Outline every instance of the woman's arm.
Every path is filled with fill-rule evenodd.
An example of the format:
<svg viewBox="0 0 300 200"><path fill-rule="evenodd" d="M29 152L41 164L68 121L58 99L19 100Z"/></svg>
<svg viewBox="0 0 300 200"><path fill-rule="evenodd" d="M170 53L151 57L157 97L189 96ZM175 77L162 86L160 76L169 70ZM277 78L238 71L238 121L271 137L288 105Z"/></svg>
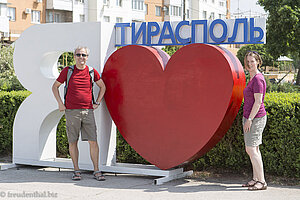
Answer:
<svg viewBox="0 0 300 200"><path fill-rule="evenodd" d="M253 118L255 117L259 110L262 103L263 94L261 93L254 93L254 97L255 101L251 110L251 112L248 119L246 121L243 128L244 128L244 133L249 132L252 122Z"/></svg>

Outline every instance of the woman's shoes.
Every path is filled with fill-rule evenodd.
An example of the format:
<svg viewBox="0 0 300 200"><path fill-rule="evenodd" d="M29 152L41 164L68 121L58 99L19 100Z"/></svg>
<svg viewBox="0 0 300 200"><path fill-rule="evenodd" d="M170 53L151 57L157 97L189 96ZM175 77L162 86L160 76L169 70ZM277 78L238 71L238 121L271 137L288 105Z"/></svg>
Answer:
<svg viewBox="0 0 300 200"><path fill-rule="evenodd" d="M242 185L242 187L251 187L255 185L257 181L253 179L251 180L245 184Z"/></svg>
<svg viewBox="0 0 300 200"><path fill-rule="evenodd" d="M267 183L266 182L256 181L256 183L252 186L248 187L248 190L253 191L262 190L266 190L267 188Z"/></svg>

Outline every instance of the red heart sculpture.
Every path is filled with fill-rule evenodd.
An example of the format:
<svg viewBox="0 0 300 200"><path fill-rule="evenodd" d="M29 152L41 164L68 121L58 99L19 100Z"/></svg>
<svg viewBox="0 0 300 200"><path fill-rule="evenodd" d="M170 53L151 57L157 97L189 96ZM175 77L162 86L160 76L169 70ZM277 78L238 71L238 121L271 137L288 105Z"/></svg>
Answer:
<svg viewBox="0 0 300 200"><path fill-rule="evenodd" d="M164 70L163 60L158 51L152 47L138 46L133 45L124 47L113 53L106 62L103 73L103 79L107 88L105 98L107 106L112 118L125 140L144 158L161 169L168 169L200 157L216 145L229 129L240 107L243 96L242 92L245 86L245 77L243 69L238 59L226 49L206 44L192 44L181 48L170 58Z"/></svg>

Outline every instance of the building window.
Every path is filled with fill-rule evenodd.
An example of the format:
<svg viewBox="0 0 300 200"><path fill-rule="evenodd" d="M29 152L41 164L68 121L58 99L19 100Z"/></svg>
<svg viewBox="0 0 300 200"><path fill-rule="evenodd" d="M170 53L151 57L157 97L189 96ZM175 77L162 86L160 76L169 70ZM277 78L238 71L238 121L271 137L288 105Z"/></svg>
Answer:
<svg viewBox="0 0 300 200"><path fill-rule="evenodd" d="M215 0L212 0L213 5L215 2Z"/></svg>
<svg viewBox="0 0 300 200"><path fill-rule="evenodd" d="M116 23L122 23L123 21L121 17L116 17Z"/></svg>
<svg viewBox="0 0 300 200"><path fill-rule="evenodd" d="M147 16L148 12L148 4L145 4L145 13Z"/></svg>
<svg viewBox="0 0 300 200"><path fill-rule="evenodd" d="M52 23L54 21L53 18L53 13L51 12L49 12L46 17L46 20L48 23Z"/></svg>
<svg viewBox="0 0 300 200"><path fill-rule="evenodd" d="M144 5L147 5L145 4L144 4L144 0L132 0L132 9L135 10L139 10L143 11L144 9Z"/></svg>
<svg viewBox="0 0 300 200"><path fill-rule="evenodd" d="M85 15L80 15L80 22L85 22Z"/></svg>
<svg viewBox="0 0 300 200"><path fill-rule="evenodd" d="M110 17L108 16L104 16L104 22L110 22Z"/></svg>
<svg viewBox="0 0 300 200"><path fill-rule="evenodd" d="M122 0L116 0L116 6L121 7L122 7Z"/></svg>
<svg viewBox="0 0 300 200"><path fill-rule="evenodd" d="M103 0L103 4L106 5L107 5L107 0Z"/></svg>
<svg viewBox="0 0 300 200"><path fill-rule="evenodd" d="M3 6L0 2L0 16L2 16L2 8L4 8L4 4Z"/></svg>
<svg viewBox="0 0 300 200"><path fill-rule="evenodd" d="M171 16L181 16L181 7L177 6L170 6L170 13L169 11L170 15Z"/></svg>
<svg viewBox="0 0 300 200"><path fill-rule="evenodd" d="M61 15L57 13L49 12L47 16L47 22L51 23L55 22L58 23L56 22L61 22Z"/></svg>
<svg viewBox="0 0 300 200"><path fill-rule="evenodd" d="M61 18L60 14L56 13L55 15L54 13L54 22L61 22Z"/></svg>
<svg viewBox="0 0 300 200"><path fill-rule="evenodd" d="M10 21L15 21L16 19L16 8L14 8L8 7L7 10L7 17L8 17Z"/></svg>
<svg viewBox="0 0 300 200"><path fill-rule="evenodd" d="M156 14L156 16L161 16L161 6L155 6Z"/></svg>
<svg viewBox="0 0 300 200"><path fill-rule="evenodd" d="M207 11L203 11L203 19L207 19Z"/></svg>
<svg viewBox="0 0 300 200"><path fill-rule="evenodd" d="M219 4L221 7L224 7L224 2L220 1Z"/></svg>
<svg viewBox="0 0 300 200"><path fill-rule="evenodd" d="M84 0L76 0L79 1L80 3L84 3Z"/></svg>
<svg viewBox="0 0 300 200"><path fill-rule="evenodd" d="M190 11L191 10L187 9L186 14L187 19L191 18L190 17Z"/></svg>
<svg viewBox="0 0 300 200"><path fill-rule="evenodd" d="M164 15L167 16L169 15L169 8L166 6L163 7Z"/></svg>
<svg viewBox="0 0 300 200"><path fill-rule="evenodd" d="M40 23L40 19L41 11L32 10L31 15L31 23Z"/></svg>
<svg viewBox="0 0 300 200"><path fill-rule="evenodd" d="M222 14L219 14L219 19L222 19Z"/></svg>
<svg viewBox="0 0 300 200"><path fill-rule="evenodd" d="M211 21L212 20L215 19L215 13L213 11L210 16Z"/></svg>

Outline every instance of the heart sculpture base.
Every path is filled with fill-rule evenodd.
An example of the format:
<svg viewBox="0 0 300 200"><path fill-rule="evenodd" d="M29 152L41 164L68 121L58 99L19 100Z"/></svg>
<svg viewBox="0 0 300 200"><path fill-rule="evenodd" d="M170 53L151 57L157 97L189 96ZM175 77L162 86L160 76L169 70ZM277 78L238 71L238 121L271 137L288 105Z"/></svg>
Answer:
<svg viewBox="0 0 300 200"><path fill-rule="evenodd" d="M135 174L153 176L157 176L162 178L160 178L154 179L153 184L156 185L161 185L164 183L177 179L183 178L189 176L193 174L192 170L183 172L183 168L172 169L170 170L162 170L153 165L132 164L124 163L117 163L116 165L110 166L100 166L100 170L104 172L116 173L125 174Z"/></svg>
<svg viewBox="0 0 300 200"><path fill-rule="evenodd" d="M245 77L241 62L230 52L223 48L205 44L192 44L180 48L170 59L160 50L150 47L132 45L121 48L110 56L105 65L102 76L107 88L105 96L106 104L112 118L125 140L145 159L161 169L169 169L182 164L193 161L206 153L220 141L230 127L238 112L242 101L245 84Z"/></svg>

